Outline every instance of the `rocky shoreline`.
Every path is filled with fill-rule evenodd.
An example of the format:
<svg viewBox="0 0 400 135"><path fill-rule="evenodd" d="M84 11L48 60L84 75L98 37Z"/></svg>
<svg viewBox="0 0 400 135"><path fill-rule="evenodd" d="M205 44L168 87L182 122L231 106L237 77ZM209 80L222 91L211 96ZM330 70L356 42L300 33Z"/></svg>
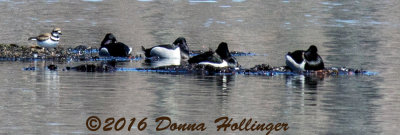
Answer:
<svg viewBox="0 0 400 135"><path fill-rule="evenodd" d="M89 47L83 46L78 46L74 48L67 48L59 47L51 49L46 49L38 47L28 46L22 46L15 44L0 44L0 58L17 59L43 59L64 60L72 58L72 59L81 58L93 58L98 57L97 50L97 48L94 49ZM94 50L92 51L89 50Z"/></svg>

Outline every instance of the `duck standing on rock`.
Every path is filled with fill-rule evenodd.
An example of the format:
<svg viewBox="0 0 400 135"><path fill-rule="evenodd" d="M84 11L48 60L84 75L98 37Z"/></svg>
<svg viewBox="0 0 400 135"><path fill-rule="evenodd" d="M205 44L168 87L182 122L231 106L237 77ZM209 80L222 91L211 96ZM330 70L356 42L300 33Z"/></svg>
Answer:
<svg viewBox="0 0 400 135"><path fill-rule="evenodd" d="M305 50L297 50L293 52L288 52L286 56L286 64L291 70L296 72L300 72L308 70L321 70L325 68L324 65L322 58L318 55L317 51L318 51L316 46L315 45L311 45L308 50L304 51Z"/></svg>
<svg viewBox="0 0 400 135"><path fill-rule="evenodd" d="M221 42L215 52L211 50L193 57L189 59L189 63L192 64L196 63L200 65L208 65L210 66L222 68L223 67L235 67L235 69L238 65L238 63L236 59L230 54L227 43L223 42Z"/></svg>
<svg viewBox="0 0 400 135"><path fill-rule="evenodd" d="M127 57L131 54L132 50L133 49L123 43L117 41L115 37L112 33L107 33L105 37L101 43L101 45L99 49L99 55L102 56L106 57L110 56L117 57Z"/></svg>
<svg viewBox="0 0 400 135"><path fill-rule="evenodd" d="M50 33L46 33L38 35L40 36L32 37L31 37L27 40L37 41L37 45L41 47L48 48L53 48L57 47L58 44L60 39L60 35L62 35L61 30L60 28L54 28L52 32Z"/></svg>
<svg viewBox="0 0 400 135"><path fill-rule="evenodd" d="M142 46L142 50L144 51L146 57L158 57L164 59L189 59L189 48L186 42L186 39L182 37L178 37L173 43L173 44L162 45L158 45L147 49Z"/></svg>

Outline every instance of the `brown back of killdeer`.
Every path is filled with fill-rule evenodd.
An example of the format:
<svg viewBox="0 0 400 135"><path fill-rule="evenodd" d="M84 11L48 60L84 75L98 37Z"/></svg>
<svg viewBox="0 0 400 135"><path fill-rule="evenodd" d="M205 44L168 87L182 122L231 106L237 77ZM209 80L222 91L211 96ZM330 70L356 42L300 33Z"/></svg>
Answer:
<svg viewBox="0 0 400 135"><path fill-rule="evenodd" d="M37 45L41 47L48 48L54 48L58 45L60 37L61 34L62 36L61 29L59 28L54 28L52 32L50 33L46 33L38 35L40 36L35 37L31 37L27 40L30 40L37 41Z"/></svg>

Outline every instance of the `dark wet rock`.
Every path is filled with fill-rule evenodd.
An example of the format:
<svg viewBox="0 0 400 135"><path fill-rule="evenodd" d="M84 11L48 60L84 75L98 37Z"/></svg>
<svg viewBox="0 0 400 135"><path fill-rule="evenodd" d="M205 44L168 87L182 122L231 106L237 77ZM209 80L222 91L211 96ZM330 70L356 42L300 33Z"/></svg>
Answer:
<svg viewBox="0 0 400 135"><path fill-rule="evenodd" d="M254 53L247 52L249 53L247 53L243 52L234 51L230 52L232 56L254 56L257 54Z"/></svg>
<svg viewBox="0 0 400 135"><path fill-rule="evenodd" d="M121 71L146 72L152 72L170 74L186 74L209 75L236 75L234 74L251 75L271 76L280 75L297 75L314 76L323 77L333 75L333 76L338 75L374 75L377 73L363 70L359 69L341 68L336 68L334 67L316 71L292 72L287 66L273 67L267 64L255 65L254 67L246 69L247 68L241 68L237 69L233 68L220 68L207 65L189 64L188 65L174 66L168 66L153 68L117 68L117 71Z"/></svg>
<svg viewBox="0 0 400 135"><path fill-rule="evenodd" d="M247 69L242 69L243 72L250 72L254 73L256 72L260 73L271 72L279 73L277 72L290 72L290 69L288 67L284 66L277 67L273 67L267 64L262 64L258 65L255 65L254 67Z"/></svg>
<svg viewBox="0 0 400 135"><path fill-rule="evenodd" d="M23 46L21 46L21 47L15 44L0 44L0 57L10 57L8 58L22 57L32 54L31 48Z"/></svg>
<svg viewBox="0 0 400 135"><path fill-rule="evenodd" d="M262 65L255 65L254 67L250 68L250 71L268 71L273 69L270 65L264 64L260 64Z"/></svg>
<svg viewBox="0 0 400 135"><path fill-rule="evenodd" d="M23 68L23 70L28 71L34 71L39 69L36 67L26 67L28 68Z"/></svg>
<svg viewBox="0 0 400 135"><path fill-rule="evenodd" d="M195 65L193 69L196 73L200 74L204 74L211 75L222 73L226 74L230 73L228 74L233 74L235 73L235 69L234 68L224 67L216 67L208 65Z"/></svg>
<svg viewBox="0 0 400 135"><path fill-rule="evenodd" d="M119 71L128 71L147 72L155 72L159 73L176 74L189 74L206 75L225 74L234 74L235 72L236 71L232 68L220 68L207 65L187 64L189 65L171 66L166 66L151 68L129 68L120 68Z"/></svg>
<svg viewBox="0 0 400 135"><path fill-rule="evenodd" d="M64 58L67 57L69 53L70 54L67 50L61 47L50 49L41 48L36 46L30 47L32 46L21 46L14 44L0 44L0 57L5 58L17 58L21 59L26 58L31 58L50 59L58 59L62 60L63 56Z"/></svg>
<svg viewBox="0 0 400 135"><path fill-rule="evenodd" d="M88 47L84 45L80 45L76 47L75 46L74 50L85 51L87 48L88 50Z"/></svg>
<svg viewBox="0 0 400 135"><path fill-rule="evenodd" d="M54 65L52 64L47 67L48 69L53 71L57 70L57 65Z"/></svg>
<svg viewBox="0 0 400 135"><path fill-rule="evenodd" d="M78 66L72 67L67 67L64 69L69 70L73 70L81 72L112 72L116 71L116 61L111 61L107 62L102 62L99 64L83 64Z"/></svg>

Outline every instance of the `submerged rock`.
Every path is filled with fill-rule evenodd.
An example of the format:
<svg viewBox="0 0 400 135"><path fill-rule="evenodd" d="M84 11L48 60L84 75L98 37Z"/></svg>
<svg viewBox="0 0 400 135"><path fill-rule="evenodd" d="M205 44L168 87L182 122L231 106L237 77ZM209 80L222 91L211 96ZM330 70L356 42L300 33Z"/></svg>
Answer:
<svg viewBox="0 0 400 135"><path fill-rule="evenodd" d="M57 69L57 65L54 65L52 64L47 67L47 68L52 71L58 70Z"/></svg>
<svg viewBox="0 0 400 135"><path fill-rule="evenodd" d="M287 67L285 66L276 67L272 67L266 64L262 64L260 65L256 65L253 67L248 69L242 68L243 69L226 68L222 68L214 67L206 65L197 65L175 66L169 66L153 68L117 68L117 71L122 71L145 72L152 72L172 74L187 74L210 75L235 75L233 74L251 75L271 76L280 75L295 75L316 76L323 77L327 76L344 75L375 75L378 73L359 69L344 68L339 68L333 67L322 70L315 71L293 72Z"/></svg>
<svg viewBox="0 0 400 135"><path fill-rule="evenodd" d="M116 71L116 61L109 61L107 62L102 62L99 64L83 64L78 66L72 67L66 67L66 70L73 70L81 72L112 72Z"/></svg>

